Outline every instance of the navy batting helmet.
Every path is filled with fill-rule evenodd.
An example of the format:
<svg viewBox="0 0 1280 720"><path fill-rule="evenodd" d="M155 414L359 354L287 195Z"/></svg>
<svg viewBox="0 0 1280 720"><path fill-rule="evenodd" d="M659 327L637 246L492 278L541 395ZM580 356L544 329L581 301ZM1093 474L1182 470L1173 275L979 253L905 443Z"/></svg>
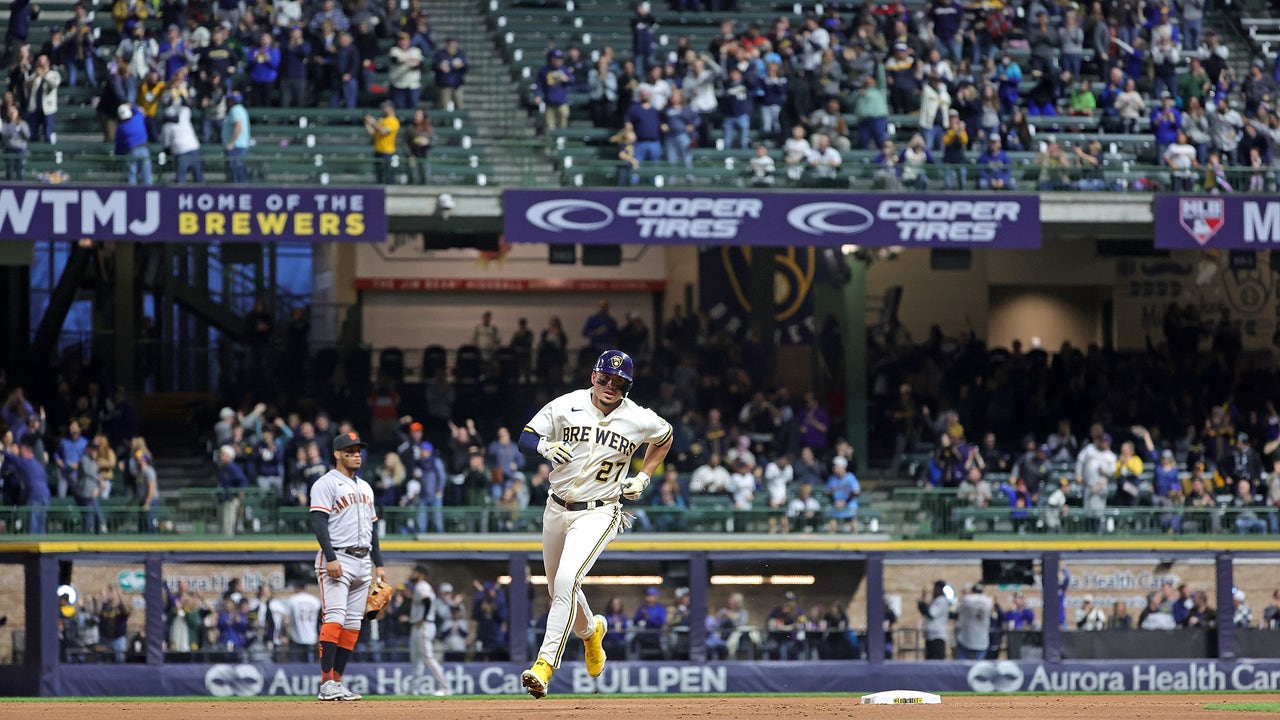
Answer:
<svg viewBox="0 0 1280 720"><path fill-rule="evenodd" d="M632 358L626 353L619 350L607 350L599 356L593 368L594 372L616 375L629 382L634 382L634 366Z"/></svg>

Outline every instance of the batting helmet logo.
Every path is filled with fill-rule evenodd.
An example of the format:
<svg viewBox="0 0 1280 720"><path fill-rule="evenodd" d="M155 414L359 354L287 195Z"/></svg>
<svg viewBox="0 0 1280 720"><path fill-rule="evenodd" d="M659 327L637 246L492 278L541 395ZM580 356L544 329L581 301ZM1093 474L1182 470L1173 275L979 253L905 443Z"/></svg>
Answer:
<svg viewBox="0 0 1280 720"><path fill-rule="evenodd" d="M617 350L609 350L602 353L598 358L593 369L596 372L617 375L629 382L634 382L634 366L633 361L627 353Z"/></svg>

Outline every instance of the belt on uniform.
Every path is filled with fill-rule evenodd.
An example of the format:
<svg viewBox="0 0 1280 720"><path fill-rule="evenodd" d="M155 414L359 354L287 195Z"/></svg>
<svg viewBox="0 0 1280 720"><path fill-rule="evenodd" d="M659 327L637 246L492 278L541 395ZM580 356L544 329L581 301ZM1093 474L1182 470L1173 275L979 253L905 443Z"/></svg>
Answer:
<svg viewBox="0 0 1280 720"><path fill-rule="evenodd" d="M550 497L553 501L570 511L583 511L593 509L618 502L617 498L609 499L605 499L581 502L570 502L563 499L552 493Z"/></svg>
<svg viewBox="0 0 1280 720"><path fill-rule="evenodd" d="M338 551L355 558L362 559L368 556L371 551L371 547L361 546L350 546L352 547L338 548Z"/></svg>

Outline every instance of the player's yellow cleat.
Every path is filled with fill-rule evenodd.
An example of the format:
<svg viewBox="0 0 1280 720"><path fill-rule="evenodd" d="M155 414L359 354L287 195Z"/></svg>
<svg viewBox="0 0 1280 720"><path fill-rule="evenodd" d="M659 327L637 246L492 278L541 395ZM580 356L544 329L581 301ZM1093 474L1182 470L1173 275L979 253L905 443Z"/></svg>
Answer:
<svg viewBox="0 0 1280 720"><path fill-rule="evenodd" d="M541 699L546 697L553 670L552 666L543 659L539 657L532 667L522 673L522 684L535 699Z"/></svg>
<svg viewBox="0 0 1280 720"><path fill-rule="evenodd" d="M588 672L591 677L599 676L605 664L607 657L602 644L603 639L607 632L607 622L605 617L601 615L595 615L593 619L594 628L591 636L583 640L585 649L585 662Z"/></svg>

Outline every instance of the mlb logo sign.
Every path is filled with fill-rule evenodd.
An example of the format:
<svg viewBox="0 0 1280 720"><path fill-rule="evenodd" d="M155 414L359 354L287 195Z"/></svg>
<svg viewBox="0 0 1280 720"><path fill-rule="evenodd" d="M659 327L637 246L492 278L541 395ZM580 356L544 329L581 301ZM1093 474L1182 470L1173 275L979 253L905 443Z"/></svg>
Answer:
<svg viewBox="0 0 1280 720"><path fill-rule="evenodd" d="M1225 223L1225 201L1219 198L1180 198L1179 203L1179 218L1181 226L1194 238L1199 245L1204 246L1215 236Z"/></svg>

